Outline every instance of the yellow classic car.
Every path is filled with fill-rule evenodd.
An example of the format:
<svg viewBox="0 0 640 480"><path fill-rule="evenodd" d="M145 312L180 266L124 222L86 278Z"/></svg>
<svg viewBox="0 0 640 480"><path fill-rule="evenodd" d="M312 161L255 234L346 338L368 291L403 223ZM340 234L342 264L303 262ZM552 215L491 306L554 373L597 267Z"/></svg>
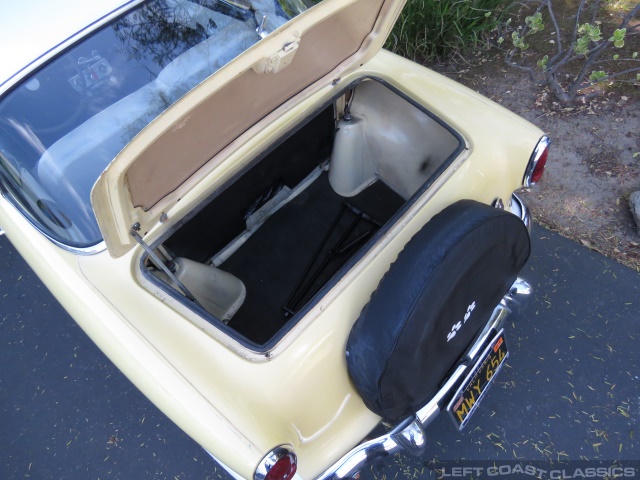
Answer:
<svg viewBox="0 0 640 480"><path fill-rule="evenodd" d="M294 478L353 478L372 461L401 451L420 456L428 447L426 427L441 412L448 412L457 429L465 426L508 355L504 319L521 312L532 289L518 275L529 255L530 213L514 190L537 183L544 170L550 140L537 127L457 83L381 48L404 4L403 0L164 0L49 1L29 0L0 6L4 21L0 41L5 47L0 72L0 225L13 245L92 340L147 397L236 477L273 480Z"/></svg>

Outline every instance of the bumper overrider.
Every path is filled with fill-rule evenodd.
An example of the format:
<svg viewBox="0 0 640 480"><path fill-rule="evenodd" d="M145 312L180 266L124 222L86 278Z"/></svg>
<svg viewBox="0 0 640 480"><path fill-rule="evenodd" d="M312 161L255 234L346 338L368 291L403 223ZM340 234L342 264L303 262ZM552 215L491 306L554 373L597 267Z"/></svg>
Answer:
<svg viewBox="0 0 640 480"><path fill-rule="evenodd" d="M356 477L366 467L376 461L400 452L415 456L424 455L426 448L426 428L446 407L448 401L472 369L486 346L501 329L509 315L521 315L532 294L532 288L525 280L518 278L494 310L488 322L466 355L440 389L425 406L384 435L362 443L346 454L331 467L316 479L319 480L348 479ZM511 211L522 219L529 230L531 229L531 218L529 210L517 195L513 194L511 200Z"/></svg>

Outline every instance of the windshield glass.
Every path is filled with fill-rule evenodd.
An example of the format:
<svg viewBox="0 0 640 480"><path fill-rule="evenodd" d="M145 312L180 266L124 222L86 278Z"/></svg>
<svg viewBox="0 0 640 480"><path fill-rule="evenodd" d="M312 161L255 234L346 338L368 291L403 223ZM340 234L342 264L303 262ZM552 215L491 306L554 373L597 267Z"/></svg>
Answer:
<svg viewBox="0 0 640 480"><path fill-rule="evenodd" d="M313 2L306 0L160 0L147 3L88 37L25 80L0 101L0 181L9 197L45 234L64 245L81 248L97 244L102 240L90 203L90 192L99 175L130 140L156 117L210 75L291 18L308 8Z"/></svg>

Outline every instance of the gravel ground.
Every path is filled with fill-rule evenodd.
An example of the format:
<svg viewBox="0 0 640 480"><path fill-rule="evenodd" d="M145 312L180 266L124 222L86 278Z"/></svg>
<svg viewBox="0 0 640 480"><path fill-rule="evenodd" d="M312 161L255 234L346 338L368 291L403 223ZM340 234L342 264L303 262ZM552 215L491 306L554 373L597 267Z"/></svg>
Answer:
<svg viewBox="0 0 640 480"><path fill-rule="evenodd" d="M536 221L555 231L630 267L640 271L640 238L629 207L628 196L640 187L640 89L631 87L623 90L612 89L589 103L567 108L559 104L548 91L534 84L527 75L506 65L501 54L485 58L480 57L473 63L440 69L447 75L479 92L534 123L550 136L552 145L545 175L539 184L523 192L523 196L532 210Z"/></svg>

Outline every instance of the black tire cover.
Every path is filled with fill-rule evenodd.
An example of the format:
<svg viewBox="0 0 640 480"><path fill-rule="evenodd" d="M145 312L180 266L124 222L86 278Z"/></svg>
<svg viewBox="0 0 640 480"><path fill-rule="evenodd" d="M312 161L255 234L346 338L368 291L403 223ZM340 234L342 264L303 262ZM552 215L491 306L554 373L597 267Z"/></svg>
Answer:
<svg viewBox="0 0 640 480"><path fill-rule="evenodd" d="M528 232L523 222L515 215L472 200L462 200L446 208L430 220L408 243L382 279L352 329L347 344L347 367L353 383L369 409L386 419L395 420L417 410L425 405L489 319L492 312L512 284L529 257L530 245Z"/></svg>

